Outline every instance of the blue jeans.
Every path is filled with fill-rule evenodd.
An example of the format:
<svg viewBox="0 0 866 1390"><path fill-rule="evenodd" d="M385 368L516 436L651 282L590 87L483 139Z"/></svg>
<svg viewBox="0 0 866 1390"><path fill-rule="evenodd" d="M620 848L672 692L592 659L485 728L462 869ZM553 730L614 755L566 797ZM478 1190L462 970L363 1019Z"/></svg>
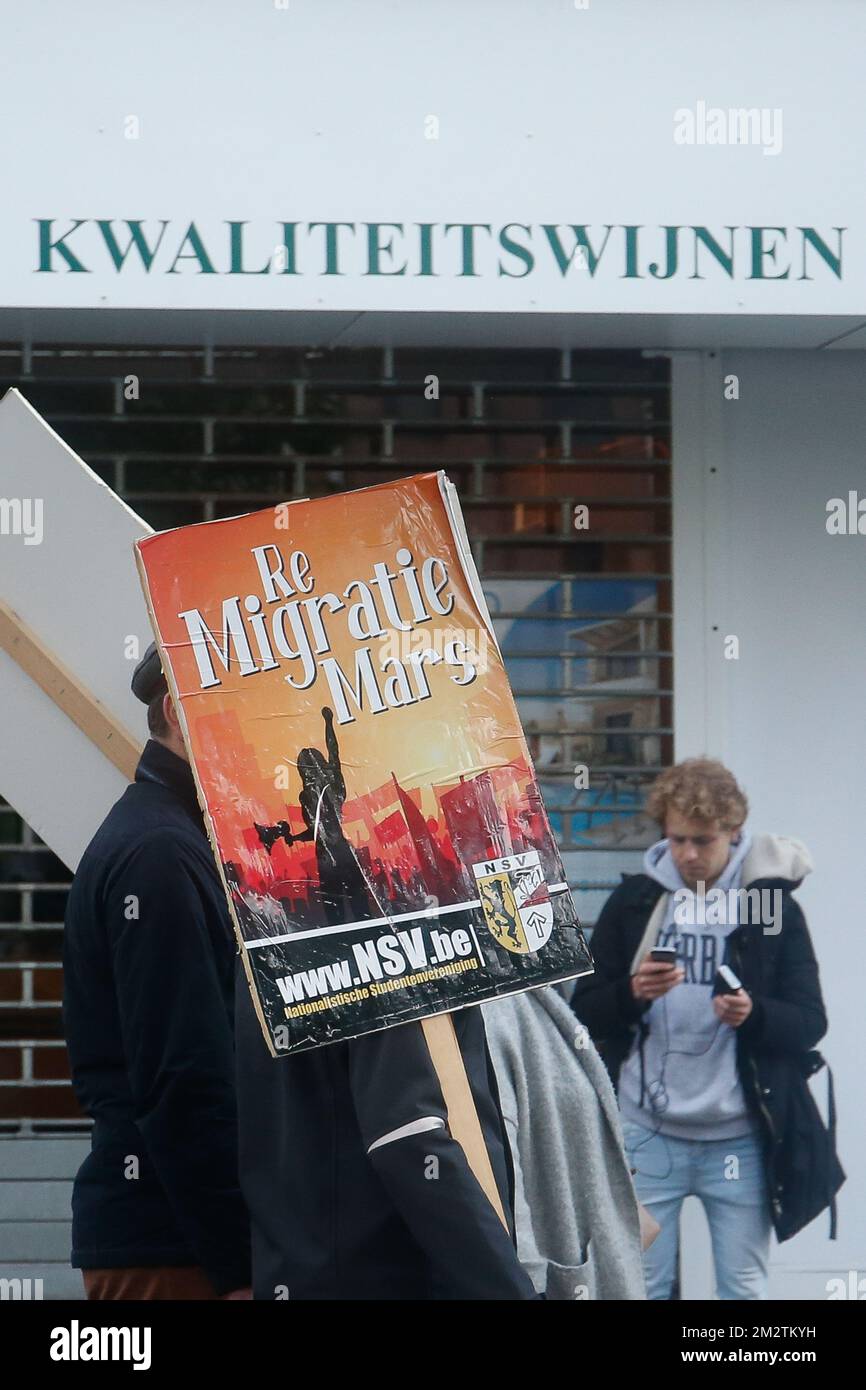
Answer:
<svg viewBox="0 0 866 1390"><path fill-rule="evenodd" d="M677 1263L680 1210L685 1196L695 1195L701 1200L709 1222L719 1300L762 1300L767 1298L767 1270L771 1224L770 1206L761 1143L756 1135L720 1140L686 1140L661 1134L624 1119L623 1130L629 1166L636 1169L634 1183L639 1198L660 1225L660 1232L643 1257L648 1299L666 1300L671 1297Z"/></svg>

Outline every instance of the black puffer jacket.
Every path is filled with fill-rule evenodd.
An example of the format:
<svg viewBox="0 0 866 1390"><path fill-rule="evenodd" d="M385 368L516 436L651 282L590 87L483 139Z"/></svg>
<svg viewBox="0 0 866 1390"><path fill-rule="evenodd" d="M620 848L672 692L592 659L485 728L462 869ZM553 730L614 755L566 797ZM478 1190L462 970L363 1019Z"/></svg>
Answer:
<svg viewBox="0 0 866 1390"><path fill-rule="evenodd" d="M198 1265L204 1268L219 1293L250 1285L249 1222L238 1184L233 1042L234 938L223 891L198 806L189 764L153 739L145 747L132 783L101 826L82 858L69 895L64 936L64 1025L75 1090L83 1109L94 1117L92 1149L79 1171L73 1190L73 1266L83 1268Z"/></svg>
<svg viewBox="0 0 866 1390"><path fill-rule="evenodd" d="M811 1144L824 1145L824 1135L816 1132L817 1112L809 1111L802 1078L811 1070L810 1051L828 1029L817 964L804 914L792 893L803 877L791 877L775 836L759 836L743 864L743 888L778 889L782 895L781 931L768 933L759 925L740 925L727 936L725 957L753 999L752 1013L736 1031L737 1070L746 1100L759 1125L764 1143L775 1231L780 1240L790 1237L826 1205L823 1191L816 1200L823 1204L812 1211L803 1193L809 1176L797 1172L797 1164ZM637 1036L642 1046L648 1002L636 1000L631 991L632 962L653 911L664 889L647 874L628 875L605 903L591 938L595 975L577 982L572 1006L601 1052L616 1087L620 1068ZM830 1197L845 1178L834 1157L828 1159Z"/></svg>

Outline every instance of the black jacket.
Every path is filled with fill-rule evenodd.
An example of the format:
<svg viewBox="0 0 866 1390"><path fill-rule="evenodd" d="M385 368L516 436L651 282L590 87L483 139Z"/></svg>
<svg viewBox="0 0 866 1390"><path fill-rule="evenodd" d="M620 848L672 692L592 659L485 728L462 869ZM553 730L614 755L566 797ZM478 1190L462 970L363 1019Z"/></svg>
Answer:
<svg viewBox="0 0 866 1390"><path fill-rule="evenodd" d="M270 1057L245 984L239 977L236 993L242 1186L252 1215L254 1296L261 1299L532 1299L534 1287L517 1259L514 1243L470 1170L461 1147L449 1136L441 1091L420 1023L410 1023L287 1058ZM480 1009L472 1007L452 1016L504 1210L511 1214L511 1169ZM424 1124L417 1132L395 1133L416 1122Z"/></svg>
<svg viewBox="0 0 866 1390"><path fill-rule="evenodd" d="M84 1110L94 1117L92 1149L77 1175L73 1195L73 1266L83 1268L200 1265L220 1293L250 1284L249 1221L238 1186L233 1044L234 939L224 895L202 821L189 764L156 741L148 741L131 784L105 820L83 856L69 894L64 935L64 1024L75 1092Z"/></svg>
<svg viewBox="0 0 866 1390"><path fill-rule="evenodd" d="M796 1156L791 1150L791 1111L799 1097L808 1052L828 1029L812 943L802 910L791 894L798 882L783 878L757 878L742 886L782 891L781 930L775 934L763 930L760 925L738 925L726 939L725 963L730 964L753 1000L752 1014L736 1030L737 1071L749 1108L758 1123L763 1142L769 1181L774 1226L780 1241L804 1225L786 1179ZM602 1053L616 1087L620 1068L637 1035L642 1046L648 1002L635 1000L630 988L632 962L653 909L664 890L659 882L645 874L627 876L604 905L590 941L596 974L577 983L572 1006Z"/></svg>

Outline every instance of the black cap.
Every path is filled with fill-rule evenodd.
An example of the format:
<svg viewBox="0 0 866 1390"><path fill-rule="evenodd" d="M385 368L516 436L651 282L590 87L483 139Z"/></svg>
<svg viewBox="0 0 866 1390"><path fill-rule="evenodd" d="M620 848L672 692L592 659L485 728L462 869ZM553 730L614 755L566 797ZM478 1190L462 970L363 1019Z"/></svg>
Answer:
<svg viewBox="0 0 866 1390"><path fill-rule="evenodd" d="M132 677L131 688L134 696L148 706L156 696L168 693L167 683L163 673L159 653L155 642L151 642L135 669Z"/></svg>

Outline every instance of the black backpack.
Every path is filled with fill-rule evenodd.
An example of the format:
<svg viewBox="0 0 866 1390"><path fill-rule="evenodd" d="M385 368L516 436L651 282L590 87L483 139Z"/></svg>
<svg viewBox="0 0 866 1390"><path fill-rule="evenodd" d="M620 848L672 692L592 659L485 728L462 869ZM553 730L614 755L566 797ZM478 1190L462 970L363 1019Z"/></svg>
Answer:
<svg viewBox="0 0 866 1390"><path fill-rule="evenodd" d="M825 1125L808 1084L808 1078L828 1064L820 1052L813 1050L790 1060L791 1074L787 1091L788 1098L776 1161L777 1175L782 1187L783 1210L776 1223L776 1236L781 1242L792 1237L829 1206L830 1213L830 1239L836 1239L836 1194L847 1178L836 1154L836 1113L832 1073L827 1066L828 1123Z"/></svg>

